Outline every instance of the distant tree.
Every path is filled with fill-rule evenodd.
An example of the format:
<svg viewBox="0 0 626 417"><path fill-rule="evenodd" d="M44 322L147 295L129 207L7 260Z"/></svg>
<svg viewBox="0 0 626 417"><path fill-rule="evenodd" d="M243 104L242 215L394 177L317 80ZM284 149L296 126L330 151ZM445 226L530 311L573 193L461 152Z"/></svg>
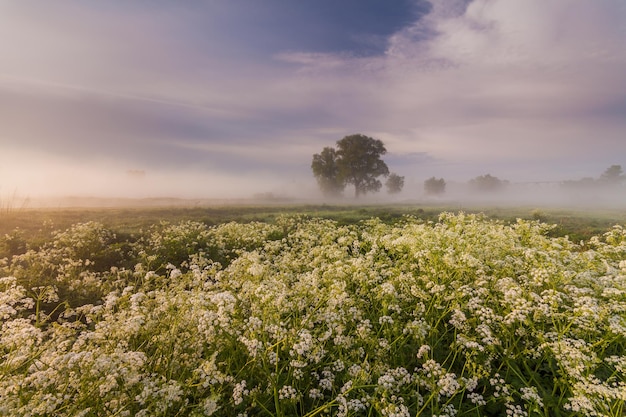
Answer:
<svg viewBox="0 0 626 417"><path fill-rule="evenodd" d="M626 179L626 175L623 174L621 165L612 165L603 172L598 179L589 177L585 177L578 180L568 180L561 183L564 188L575 189L584 189L588 190L604 186L621 185Z"/></svg>
<svg viewBox="0 0 626 417"><path fill-rule="evenodd" d="M444 178L437 179L434 176L424 181L424 190L427 195L440 195L444 193L446 185Z"/></svg>
<svg viewBox="0 0 626 417"><path fill-rule="evenodd" d="M403 189L404 183L404 176L400 176L392 172L387 179L385 184L387 188L388 193L393 194L399 193Z"/></svg>
<svg viewBox="0 0 626 417"><path fill-rule="evenodd" d="M626 178L623 174L621 165L613 165L606 169L599 179L602 183L607 184L613 185L620 184Z"/></svg>
<svg viewBox="0 0 626 417"><path fill-rule="evenodd" d="M561 185L563 188L572 189L589 189L597 186L597 180L593 178L589 177L585 177L578 180L567 180L562 182Z"/></svg>
<svg viewBox="0 0 626 417"><path fill-rule="evenodd" d="M345 183L354 185L356 198L369 192L378 192L383 185L377 178L381 176L385 176L389 175L389 170L387 165L381 158L386 152L383 142L361 134L354 134L345 137L337 142L337 152L339 172L339 176Z"/></svg>
<svg viewBox="0 0 626 417"><path fill-rule="evenodd" d="M508 183L508 181L502 180L496 177L489 174L479 176L469 181L470 187L476 191L483 192L494 192L499 191L505 187Z"/></svg>
<svg viewBox="0 0 626 417"><path fill-rule="evenodd" d="M334 148L329 147L325 147L320 154L314 154L311 166L313 173L317 180L319 186L323 193L328 196L337 196L341 194L345 187L345 183L339 175L339 170L337 154Z"/></svg>
<svg viewBox="0 0 626 417"><path fill-rule="evenodd" d="M371 192L378 192L383 184L376 178L389 175L389 170L384 161L379 157L387 152L382 141L360 134L354 134L345 137L337 142L337 150L326 146L320 154L314 154L311 167L321 189L326 195L338 195L348 183L355 186L355 197Z"/></svg>

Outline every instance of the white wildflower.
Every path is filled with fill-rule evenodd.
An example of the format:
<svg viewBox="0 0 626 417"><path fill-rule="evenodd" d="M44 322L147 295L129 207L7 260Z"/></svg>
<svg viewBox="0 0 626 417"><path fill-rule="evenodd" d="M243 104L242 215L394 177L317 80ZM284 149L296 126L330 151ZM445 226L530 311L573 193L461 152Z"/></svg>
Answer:
<svg viewBox="0 0 626 417"><path fill-rule="evenodd" d="M431 349L429 345L421 345L419 349L416 356L419 359L421 359L425 357Z"/></svg>
<svg viewBox="0 0 626 417"><path fill-rule="evenodd" d="M249 391L246 387L247 383L244 379L234 386L232 395L233 399L235 405L238 405L242 403L245 396L249 395Z"/></svg>
<svg viewBox="0 0 626 417"><path fill-rule="evenodd" d="M323 394L322 393L319 389L315 388L313 388L309 390L309 394L308 394L311 399L321 399L323 398Z"/></svg>
<svg viewBox="0 0 626 417"><path fill-rule="evenodd" d="M521 394L522 392L521 398L526 401L530 402L534 402L538 407L542 408L543 406L543 402L541 397L539 396L538 391L536 387L524 387L520 388L520 390Z"/></svg>
<svg viewBox="0 0 626 417"><path fill-rule="evenodd" d="M283 400L284 399L290 400L295 399L297 399L298 395L296 389L289 385L284 385L279 391L279 399Z"/></svg>

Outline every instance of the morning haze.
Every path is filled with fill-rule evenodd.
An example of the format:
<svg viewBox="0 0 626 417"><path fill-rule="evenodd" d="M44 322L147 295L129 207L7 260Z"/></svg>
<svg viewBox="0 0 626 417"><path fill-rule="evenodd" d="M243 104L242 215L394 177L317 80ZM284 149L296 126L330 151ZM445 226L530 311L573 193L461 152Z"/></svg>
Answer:
<svg viewBox="0 0 626 417"><path fill-rule="evenodd" d="M391 171L405 178L401 193L389 194L385 189L359 197L362 202L446 201L490 202L495 204L620 205L625 202L621 171L617 181L607 183L602 175L613 166L626 167L626 4L621 0L527 0L519 3L506 0L410 0L381 3L376 1L301 1L285 7L283 1L245 2L151 3L4 2L0 6L0 172L0 199L59 205L63 197L118 199L232 199L307 201L324 199L311 169L312 156L357 132L384 142L387 153L382 157ZM495 192L481 192L471 186L472 180L489 174L506 184ZM425 180L444 178L445 192L432 194L424 189ZM339 201L352 201L354 192L348 185Z"/></svg>

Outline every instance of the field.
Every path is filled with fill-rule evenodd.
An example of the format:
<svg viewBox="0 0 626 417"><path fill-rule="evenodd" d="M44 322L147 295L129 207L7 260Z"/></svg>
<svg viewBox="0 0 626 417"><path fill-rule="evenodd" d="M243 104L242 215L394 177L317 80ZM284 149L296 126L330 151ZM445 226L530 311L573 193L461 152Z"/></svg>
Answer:
<svg viewBox="0 0 626 417"><path fill-rule="evenodd" d="M524 208L474 208L423 206L239 206L220 207L41 210L14 210L0 213L0 415L27 416L503 416L623 416L626 397L626 244L625 217L620 211L588 211Z"/></svg>

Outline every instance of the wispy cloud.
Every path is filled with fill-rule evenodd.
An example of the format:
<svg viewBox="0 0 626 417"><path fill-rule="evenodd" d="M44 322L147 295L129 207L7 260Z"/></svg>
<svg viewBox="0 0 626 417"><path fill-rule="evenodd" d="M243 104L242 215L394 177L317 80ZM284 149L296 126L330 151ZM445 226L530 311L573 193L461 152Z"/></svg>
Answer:
<svg viewBox="0 0 626 417"><path fill-rule="evenodd" d="M389 14L368 36L366 23L375 18L375 1L360 26L353 22L367 7L358 8L351 2L333 10L335 2L323 2L325 8L312 8L313 1L281 7L271 1L264 7L223 2L182 4L109 2L86 5L74 2L7 2L0 4L0 145L5 159L23 158L24 171L35 170L24 155L37 152L37 163L51 168L96 158L99 173L142 168L148 177L163 169L215 184L229 178L241 184L259 176L273 188L287 177L311 184L310 156L349 133L361 132L384 140L400 174L420 178L436 175L463 180L486 171L515 179L561 179L594 175L626 153L626 4L621 0L472 0L434 0L431 5L415 0L410 21Z"/></svg>

